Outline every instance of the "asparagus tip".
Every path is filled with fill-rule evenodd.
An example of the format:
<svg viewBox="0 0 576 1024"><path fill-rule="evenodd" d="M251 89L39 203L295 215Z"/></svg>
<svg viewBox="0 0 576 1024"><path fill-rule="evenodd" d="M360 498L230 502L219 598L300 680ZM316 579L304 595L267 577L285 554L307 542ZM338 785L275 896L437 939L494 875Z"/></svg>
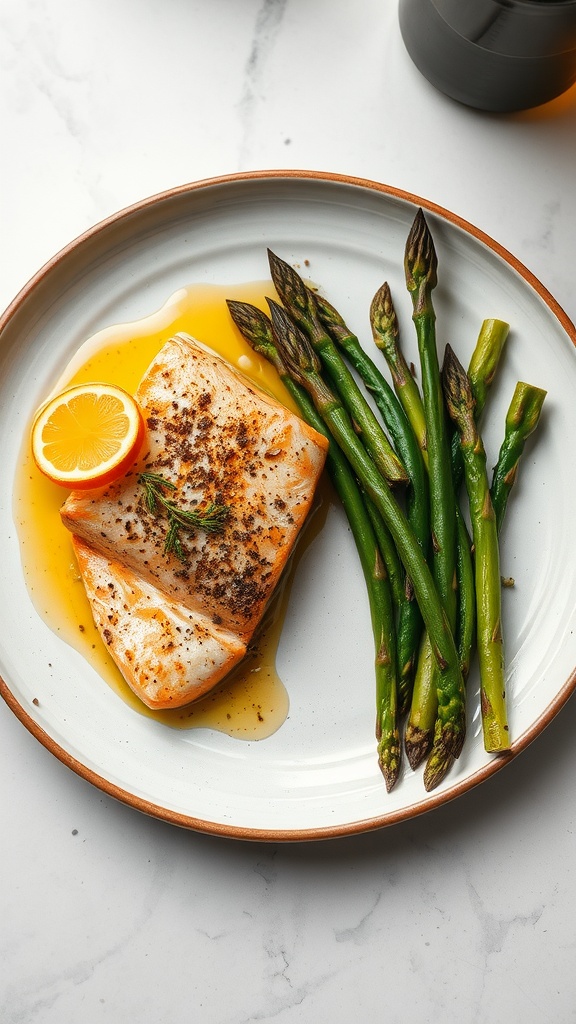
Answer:
<svg viewBox="0 0 576 1024"><path fill-rule="evenodd" d="M272 343L272 326L270 320L262 310L250 303L231 299L226 300L230 316L244 338L256 352L268 356L268 350Z"/></svg>
<svg viewBox="0 0 576 1024"><path fill-rule="evenodd" d="M267 299L271 317L273 338L290 373L298 383L304 384L303 376L307 371L320 372L320 363L318 357L307 338L303 334L283 307L272 298Z"/></svg>
<svg viewBox="0 0 576 1024"><path fill-rule="evenodd" d="M444 779L448 773L455 759L455 758L441 746L438 749L434 748L429 756L424 773L424 786L427 793L436 788Z"/></svg>
<svg viewBox="0 0 576 1024"><path fill-rule="evenodd" d="M393 735L388 735L385 740L381 740L378 746L378 761L380 769L384 779L387 792L391 792L399 777L400 771L401 751L399 734L396 730Z"/></svg>
<svg viewBox="0 0 576 1024"><path fill-rule="evenodd" d="M464 721L457 726L452 722L443 725L437 720L433 745L428 758L424 773L424 785L427 792L437 787L443 780L454 762L461 754L464 742L466 730Z"/></svg>
<svg viewBox="0 0 576 1024"><path fill-rule="evenodd" d="M416 292L422 286L432 289L437 285L437 256L433 240L422 209L420 207L417 212L407 239L404 259L406 282L407 287L410 292Z"/></svg>
<svg viewBox="0 0 576 1024"><path fill-rule="evenodd" d="M299 316L311 316L315 312L314 299L308 290L303 280L294 268L275 254L269 247L267 251L270 271L275 288L282 302L295 314Z"/></svg>
<svg viewBox="0 0 576 1024"><path fill-rule="evenodd" d="M374 334L374 339L378 347L383 346L382 334L387 334L397 340L399 332L398 322L388 282L384 282L374 295L370 308L370 321Z"/></svg>
<svg viewBox="0 0 576 1024"><path fill-rule="evenodd" d="M465 433L470 430L474 431L474 399L470 382L467 373L449 344L447 344L445 351L442 369L442 383L447 409L449 414L461 433Z"/></svg>
<svg viewBox="0 0 576 1024"><path fill-rule="evenodd" d="M406 755L409 763L412 770L416 770L430 750L433 740L433 732L430 730L423 730L408 723L405 733L404 744Z"/></svg>

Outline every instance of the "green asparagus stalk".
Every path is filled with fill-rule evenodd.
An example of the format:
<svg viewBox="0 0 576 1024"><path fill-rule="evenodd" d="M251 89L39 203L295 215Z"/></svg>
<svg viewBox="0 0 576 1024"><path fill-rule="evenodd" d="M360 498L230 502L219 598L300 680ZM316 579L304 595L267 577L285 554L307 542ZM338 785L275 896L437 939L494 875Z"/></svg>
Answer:
<svg viewBox="0 0 576 1024"><path fill-rule="evenodd" d="M347 461L316 410L308 394L289 374L274 340L270 320L260 309L248 303L228 300L228 307L233 320L243 336L256 352L268 360L276 369L284 385L307 422L330 440L327 461L329 474L346 513L357 548L366 583L375 647L376 705L377 709L376 730L378 745L378 761L389 793L398 779L401 761L401 746L398 721L397 700L397 673L395 647L395 624L389 580L366 504Z"/></svg>
<svg viewBox="0 0 576 1024"><path fill-rule="evenodd" d="M407 470L411 487L407 496L407 507L410 520L424 550L427 550L429 539L429 511L426 472L421 452L404 410L382 373L361 345L357 336L351 331L335 308L320 294L313 295L320 319L338 347L345 355L362 380L367 389L372 395L390 435L393 444Z"/></svg>
<svg viewBox="0 0 576 1024"><path fill-rule="evenodd" d="M458 607L456 636L462 674L465 683L469 675L472 655L475 643L476 627L476 605L474 567L472 548L472 543L462 515L458 507L458 535L457 558L458 593Z"/></svg>
<svg viewBox="0 0 576 1024"><path fill-rule="evenodd" d="M375 536L390 582L391 591L394 604L397 609L402 606L404 598L404 571L392 538L381 516L369 495L362 491L366 512L371 521Z"/></svg>
<svg viewBox="0 0 576 1024"><path fill-rule="evenodd" d="M438 701L435 674L435 664L432 654L429 637L424 633L417 661L411 705L405 729L405 750L411 767L415 770L429 752L433 743ZM475 634L475 592L470 538L462 515L458 506L457 511L457 531L458 535L457 554L458 601L456 637L462 675L464 684L468 677Z"/></svg>
<svg viewBox="0 0 576 1024"><path fill-rule="evenodd" d="M493 474L491 486L491 494L498 530L500 530L506 509L509 495L516 478L519 463L527 439L537 426L546 394L546 390L518 381L506 417L504 438Z"/></svg>
<svg viewBox="0 0 576 1024"><path fill-rule="evenodd" d="M430 677L434 665L429 649L423 646L419 659L415 678L413 700L406 728L405 747L409 762L414 769L427 753L430 745L435 715L435 690ZM474 569L468 533L460 512L457 507L458 544L457 549L458 604L458 621L456 633L463 677L466 682L469 673L471 657L474 646L476 621ZM482 324L469 365L468 374L475 402L474 413L477 423L484 408L489 390L495 375L509 330L509 325L501 320L487 319ZM459 486L463 476L463 464L460 449L460 437L456 428L453 434L451 455L455 487Z"/></svg>
<svg viewBox="0 0 576 1024"><path fill-rule="evenodd" d="M402 406L382 373L360 344L358 337L352 333L339 313L322 295L314 295L320 319L339 348L345 355L373 397L395 447L407 471L410 483L406 498L407 517L416 535L424 553L428 555L430 532L429 503L427 475L422 455L413 431ZM422 618L413 594L411 582L407 578L403 599L400 603L397 635L399 670L399 703L401 716L408 710L412 694L413 676L422 629Z"/></svg>
<svg viewBox="0 0 576 1024"><path fill-rule="evenodd" d="M519 460L526 440L537 426L546 393L541 389L518 382L507 416L505 437L493 476L491 494L498 534L501 529L506 510L508 496L516 478ZM508 325L500 321L489 320L484 323L470 365L468 375L474 400L474 415L477 422L485 404L488 390L493 378L508 331ZM475 593L474 567L466 531L460 527L461 536L458 548L459 603L457 637L463 677L467 679L470 667L470 659L475 639ZM426 688L429 684L429 663L424 657L417 678L418 698L414 701L410 721L412 742L406 741L406 752L411 765L415 767L425 748L426 730L430 728L431 709L434 705L433 694L427 695ZM454 431L458 442L458 460L453 460L462 472L464 468L460 451L460 434Z"/></svg>
<svg viewBox="0 0 576 1024"><path fill-rule="evenodd" d="M510 330L509 324L499 319L491 318L483 321L468 367L468 375L475 404L475 418L477 423L486 403L487 397L499 365L504 346Z"/></svg>
<svg viewBox="0 0 576 1024"><path fill-rule="evenodd" d="M392 484L406 483L408 479L406 471L337 348L320 321L312 294L296 271L268 249L269 264L273 281L282 302L299 328L304 332L324 365L329 377L362 437L364 443L384 477Z"/></svg>
<svg viewBox="0 0 576 1024"><path fill-rule="evenodd" d="M384 356L389 367L397 396L411 425L419 447L425 458L427 449L425 413L418 386L404 356L399 340L399 326L388 283L386 281L375 294L370 307L370 319L374 341Z"/></svg>
<svg viewBox="0 0 576 1024"><path fill-rule="evenodd" d="M468 376L451 348L447 345L443 373L443 383L448 411L460 434L461 446L473 534L477 613L477 638L481 683L481 709L485 749L490 752L500 752L509 749L510 743L505 696L504 664L501 619L501 588L497 523L490 495L486 466L486 453L474 418L474 400Z"/></svg>
<svg viewBox="0 0 576 1024"><path fill-rule="evenodd" d="M478 425L486 403L488 392L495 376L509 331L509 323L492 318L483 321L468 367L468 375L475 403L474 415ZM457 493L463 478L463 465L458 431L454 430L452 438L452 464L454 483Z"/></svg>
<svg viewBox="0 0 576 1024"><path fill-rule="evenodd" d="M423 398L426 426L429 479L434 574L450 620L454 625L456 610L456 507L449 450L449 444L436 342L435 315L431 294L437 283L437 259L433 241L422 211L418 210L406 244L405 259L406 284L411 296L421 365Z"/></svg>
<svg viewBox="0 0 576 1024"><path fill-rule="evenodd" d="M438 359L435 323L436 319L432 299L432 292L437 282L437 258L432 237L421 208L417 213L407 240L404 260L406 285L412 299L414 322L417 336L422 378L422 393L426 424L426 448L428 457L432 541L433 573L452 629L455 629L457 608L457 566L456 562L457 536L456 502L453 483L449 441ZM442 693L440 679L437 686L438 691L439 713L436 721L433 744L424 775L425 787L434 787L449 768L443 736L446 725L446 695ZM460 675L462 685L459 693L453 695L448 717L461 729L465 729L466 699L463 679Z"/></svg>
<svg viewBox="0 0 576 1024"><path fill-rule="evenodd" d="M441 747L433 749L437 720L438 695L437 690L436 667L431 654L429 637L425 633L418 659L410 711L405 730L405 751L411 767L415 769L425 757L429 755L424 775L425 788L431 789L443 779L451 765L452 759L446 758ZM458 507L457 514L458 546L457 551L458 604L456 628L457 645L463 682L467 682L475 636L475 591L470 538L462 515Z"/></svg>
<svg viewBox="0 0 576 1024"><path fill-rule="evenodd" d="M474 401L474 417L477 424L485 407L489 391L498 368L509 330L509 324L496 318L488 318L482 323L468 367L468 376ZM457 567L459 600L457 638L463 676L466 681L469 673L471 656L474 645L476 619L474 589L474 569L469 536L460 514L458 520L459 541L457 551ZM452 441L452 465L455 489L459 488L462 479L463 469L459 434L455 429Z"/></svg>
<svg viewBox="0 0 576 1024"><path fill-rule="evenodd" d="M414 771L430 751L433 742L438 706L436 671L436 664L429 635L425 632L422 638L416 664L411 704L404 731L404 744L407 760Z"/></svg>
<svg viewBox="0 0 576 1024"><path fill-rule="evenodd" d="M411 767L415 769L430 752L433 742L438 707L436 668L428 635L424 633L417 661L411 705L408 719L406 723L404 742L406 754ZM464 684L468 678L475 635L475 589L470 538L461 512L457 507L457 530L458 534L457 555L458 599L456 638L462 676ZM445 775L451 763L440 760L433 772L431 767L429 773L432 780L438 775Z"/></svg>
<svg viewBox="0 0 576 1024"><path fill-rule="evenodd" d="M388 282L384 283L374 296L370 309L370 318L375 345L382 351L390 370L397 396L412 427L413 432L422 453L424 463L428 469L427 432L425 415L421 394L401 348L398 322ZM404 745L409 763L414 770L429 752L433 742L438 705L437 689L435 676L436 664L429 636L425 633L422 639L416 662L410 709L405 729Z"/></svg>
<svg viewBox="0 0 576 1024"><path fill-rule="evenodd" d="M375 503L391 533L407 574L411 579L424 622L430 638L439 676L438 690L442 697L438 710L439 726L436 739L447 760L459 756L465 737L465 716L461 714L463 686L458 654L446 613L429 567L414 533L398 503L357 436L352 422L340 399L328 386L321 375L320 360L308 340L290 319L285 310L276 303L269 301L275 339L288 370L295 380L307 390L316 408L344 453L362 485Z"/></svg>
<svg viewBox="0 0 576 1024"><path fill-rule="evenodd" d="M377 292L371 304L370 316L375 343L383 352L388 363L398 396L419 442L425 466L429 466L426 419L421 395L401 349L398 323L389 287L386 283ZM437 682L435 678L435 663L429 638L424 634L417 660L410 711L405 730L405 748L410 765L414 770L429 752L433 742L438 707ZM469 670L472 637L475 625L473 580L471 576L470 540L460 511L456 507L457 525L457 555L456 568L459 594L458 645L464 681ZM435 775L431 772L431 785L440 780L440 774L447 771L450 765L448 761L437 766Z"/></svg>

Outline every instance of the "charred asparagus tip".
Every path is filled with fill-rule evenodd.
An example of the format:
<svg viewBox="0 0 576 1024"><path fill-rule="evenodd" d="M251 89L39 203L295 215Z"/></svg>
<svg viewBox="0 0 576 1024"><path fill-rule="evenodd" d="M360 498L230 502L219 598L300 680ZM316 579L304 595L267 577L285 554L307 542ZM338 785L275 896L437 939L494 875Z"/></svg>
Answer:
<svg viewBox="0 0 576 1024"><path fill-rule="evenodd" d="M378 335L387 334L397 340L399 333L398 322L392 299L390 288L386 281L373 296L370 311L370 321L373 327L375 344L379 347L383 347L383 339Z"/></svg>
<svg viewBox="0 0 576 1024"><path fill-rule="evenodd" d="M290 265L275 254L272 250L267 249L270 270L273 282L280 298L283 303L294 311L296 317L302 316L315 319L316 315L315 299L309 291L301 277Z"/></svg>
<svg viewBox="0 0 576 1024"><path fill-rule="evenodd" d="M450 345L446 345L442 374L442 380L447 409L451 418L456 424L460 432L468 431L470 428L474 429L474 409L475 403L469 378L464 368L456 356Z"/></svg>
<svg viewBox="0 0 576 1024"><path fill-rule="evenodd" d="M320 373L320 361L307 338L294 323L283 307L270 298L266 298L270 310L274 340L290 373L297 379L299 383L303 383L303 376L308 372Z"/></svg>
<svg viewBox="0 0 576 1024"><path fill-rule="evenodd" d="M433 290L437 283L437 257L434 243L423 212L420 207L415 217L406 244L404 263L407 289L411 292L416 291L423 286Z"/></svg>
<svg viewBox="0 0 576 1024"><path fill-rule="evenodd" d="M433 732L430 730L423 730L415 726L407 725L404 741L404 745L407 758L411 768L414 770L420 765L430 750L433 740Z"/></svg>
<svg viewBox="0 0 576 1024"><path fill-rule="evenodd" d="M341 326L345 325L343 319L334 306L323 296L318 293L312 293L318 309L319 313L324 322L332 324Z"/></svg>
<svg viewBox="0 0 576 1024"><path fill-rule="evenodd" d="M386 744L380 743L378 749L378 761L381 772L385 782L387 793L391 792L399 777L400 771L400 738L398 732L395 732L394 736L388 736Z"/></svg>
<svg viewBox="0 0 576 1024"><path fill-rule="evenodd" d="M426 765L423 778L425 790L429 792L436 788L444 779L448 773L454 762L454 757L443 749L431 753Z"/></svg>
<svg viewBox="0 0 576 1024"><path fill-rule="evenodd" d="M270 321L264 312L250 303L228 299L226 301L232 319L242 334L250 344L261 341L272 342L272 334Z"/></svg>

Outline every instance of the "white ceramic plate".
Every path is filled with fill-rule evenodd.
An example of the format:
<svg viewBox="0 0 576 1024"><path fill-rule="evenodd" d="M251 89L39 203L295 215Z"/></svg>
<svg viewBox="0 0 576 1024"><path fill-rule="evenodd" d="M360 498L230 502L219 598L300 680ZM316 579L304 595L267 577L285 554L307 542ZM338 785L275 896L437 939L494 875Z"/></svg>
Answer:
<svg viewBox="0 0 576 1024"><path fill-rule="evenodd" d="M463 754L442 785L427 796L420 773L405 769L394 791L387 795L375 760L372 644L364 588L344 518L335 510L299 565L278 656L278 668L290 695L290 716L269 739L246 743L210 730L174 731L135 713L110 690L78 655L49 630L33 609L24 583L12 511L13 482L23 435L32 411L82 342L103 327L151 315L178 287L198 282L237 284L267 277L266 246L290 262L310 261L309 273L373 351L368 322L370 298L385 279L392 288L408 352L417 357L402 266L404 244L418 204L425 209L439 255L439 285L435 295L439 333L466 361L484 317L499 317L513 325L505 360L491 399L484 443L494 458L500 443L505 411L518 378L548 389L544 418L534 444L529 444L503 532L502 570L516 579L516 587L504 594L512 756L527 746L561 707L575 687L576 639L573 628L576 591L575 529L576 479L565 467L565 437L576 437L576 332L563 311L527 270L492 240L454 215L419 198L375 183L306 172L263 172L200 182L147 200L94 227L45 266L16 299L2 320L0 354L0 432L4 457L0 499L0 531L4 541L0 583L0 668L3 698L28 729L64 763L108 793L141 810L180 825L218 834L255 839L311 839L364 831L414 816L469 790L508 762L485 754L479 732L477 675L469 680L469 734Z"/></svg>

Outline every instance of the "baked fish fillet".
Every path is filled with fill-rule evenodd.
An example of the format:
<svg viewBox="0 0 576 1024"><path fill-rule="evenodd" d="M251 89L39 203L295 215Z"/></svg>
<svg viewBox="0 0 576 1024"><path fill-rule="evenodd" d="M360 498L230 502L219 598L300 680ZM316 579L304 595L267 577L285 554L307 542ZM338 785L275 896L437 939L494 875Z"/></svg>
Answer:
<svg viewBox="0 0 576 1024"><path fill-rule="evenodd" d="M75 536L73 546L96 626L108 650L130 687L147 706L153 709L183 706L195 700L213 687L231 671L246 654L246 646L235 635L219 630L203 617L170 599L125 566L94 550Z"/></svg>
<svg viewBox="0 0 576 1024"><path fill-rule="evenodd" d="M164 600L188 611L219 634L232 635L244 648L261 620L311 506L327 452L327 440L276 401L255 388L221 358L187 336L177 335L164 345L143 378L136 395L146 421L147 435L138 464L125 476L105 489L73 492L61 508L62 522L96 554L108 557L112 586L118 586L126 571L155 590L158 607L165 613ZM221 532L180 532L183 560L165 552L167 520L158 510L153 514L145 502L145 491L139 479L141 473L155 473L176 487L169 497L183 509L200 509L213 502L227 507L228 514ZM118 608L115 629L129 630L122 615L131 616L130 601L124 609ZM215 669L213 681L208 673L204 674L203 693L223 677ZM147 704L143 682L127 679ZM94 608L96 601L86 586ZM108 644L113 656L116 644Z"/></svg>

